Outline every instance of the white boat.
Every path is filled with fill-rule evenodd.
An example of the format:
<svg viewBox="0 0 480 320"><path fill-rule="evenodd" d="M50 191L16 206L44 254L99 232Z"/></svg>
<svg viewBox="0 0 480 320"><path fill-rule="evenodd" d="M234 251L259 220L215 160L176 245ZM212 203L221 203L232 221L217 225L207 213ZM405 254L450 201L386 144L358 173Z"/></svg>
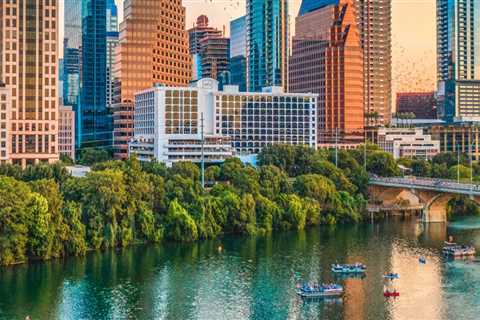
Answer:
<svg viewBox="0 0 480 320"><path fill-rule="evenodd" d="M331 297L335 297L340 296L343 292L343 287L337 284L333 284L321 285L319 286L315 284L304 284L297 289L297 294L303 298L312 298Z"/></svg>
<svg viewBox="0 0 480 320"><path fill-rule="evenodd" d="M353 264L332 264L331 267L331 271L335 273L354 274L364 273L366 270L366 266L360 263L357 263Z"/></svg>

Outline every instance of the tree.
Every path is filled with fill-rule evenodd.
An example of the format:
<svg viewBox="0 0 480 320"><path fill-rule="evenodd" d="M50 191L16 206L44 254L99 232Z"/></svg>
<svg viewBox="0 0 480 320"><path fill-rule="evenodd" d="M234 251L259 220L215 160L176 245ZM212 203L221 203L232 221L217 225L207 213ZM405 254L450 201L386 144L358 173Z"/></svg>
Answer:
<svg viewBox="0 0 480 320"><path fill-rule="evenodd" d="M7 265L19 263L26 261L26 250L28 238L28 226L27 222L31 213L30 206L32 194L27 184L15 180L9 177L0 176L0 198L2 202L0 206L0 265Z"/></svg>
<svg viewBox="0 0 480 320"><path fill-rule="evenodd" d="M420 159L414 159L416 160L412 160L411 167L413 176L424 177L430 177L432 173L432 168L431 164L427 161Z"/></svg>
<svg viewBox="0 0 480 320"><path fill-rule="evenodd" d="M460 180L470 180L471 176L471 170L470 168L463 165L454 165L448 169L448 178L451 179L455 179L455 181L458 177Z"/></svg>
<svg viewBox="0 0 480 320"><path fill-rule="evenodd" d="M168 174L172 176L175 175L179 175L185 178L191 179L194 181L199 181L200 179L200 171L197 165L191 162L187 162L181 161L183 162L175 162L172 167L168 170Z"/></svg>
<svg viewBox="0 0 480 320"><path fill-rule="evenodd" d="M96 148L85 148L81 150L79 157L78 163L84 165L88 166L92 165L96 163L103 162L107 161L111 159L111 154L108 150L104 149Z"/></svg>
<svg viewBox="0 0 480 320"><path fill-rule="evenodd" d="M325 160L317 160L312 165L312 173L322 175L329 178L332 182L333 181L337 189L345 191L352 193L356 193L357 189L349 180L345 175L342 170L337 168L334 164Z"/></svg>
<svg viewBox="0 0 480 320"><path fill-rule="evenodd" d="M273 199L281 193L289 193L291 190L291 184L286 173L277 167L273 165L266 165L258 168L260 189L261 194L269 199Z"/></svg>
<svg viewBox="0 0 480 320"><path fill-rule="evenodd" d="M268 198L261 195L256 196L256 205L255 203L257 221L256 222L259 233L263 234L272 232L273 227L273 220L279 220L282 214L281 210L277 204Z"/></svg>
<svg viewBox="0 0 480 320"><path fill-rule="evenodd" d="M209 184L213 184L220 179L221 173L221 168L218 166L214 165L209 167L205 170L205 179Z"/></svg>
<svg viewBox="0 0 480 320"><path fill-rule="evenodd" d="M378 151L371 154L367 157L367 171L382 176L387 177L398 176L400 175L400 171L392 155L386 152Z"/></svg>
<svg viewBox="0 0 480 320"><path fill-rule="evenodd" d="M30 211L28 222L28 239L27 246L29 255L36 258L49 259L52 255L52 249L55 233L53 226L51 213L49 211L47 200L42 196L36 193L33 193L29 207Z"/></svg>
<svg viewBox="0 0 480 320"><path fill-rule="evenodd" d="M62 213L68 226L67 231L67 240L65 244L65 249L67 254L77 256L84 255L87 249L86 236L86 230L85 226L81 221L81 211L80 207L78 203L71 201L67 201L64 205L62 209Z"/></svg>
<svg viewBox="0 0 480 320"><path fill-rule="evenodd" d="M198 239L198 231L194 219L190 216L182 205L181 206L176 198L170 202L166 217L165 222L166 237L171 240L186 242L194 241Z"/></svg>
<svg viewBox="0 0 480 320"><path fill-rule="evenodd" d="M298 196L294 194L286 194L279 196L279 205L283 210L283 214L281 220L277 225L280 225L281 228L286 230L291 229L295 229L300 230L304 229L306 223L307 217L307 212L305 209L302 199Z"/></svg>
<svg viewBox="0 0 480 320"><path fill-rule="evenodd" d="M311 198L317 200L321 207L327 204L330 199L332 199L336 191L335 186L332 181L325 177L321 175L313 174L303 175L296 178L294 185L294 191L301 196Z"/></svg>

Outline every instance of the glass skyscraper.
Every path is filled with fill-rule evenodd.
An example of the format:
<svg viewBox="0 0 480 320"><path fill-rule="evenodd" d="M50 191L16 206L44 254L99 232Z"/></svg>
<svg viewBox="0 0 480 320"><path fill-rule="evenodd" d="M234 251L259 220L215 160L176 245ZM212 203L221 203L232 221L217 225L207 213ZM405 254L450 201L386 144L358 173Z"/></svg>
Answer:
<svg viewBox="0 0 480 320"><path fill-rule="evenodd" d="M80 101L80 70L81 68L80 53L82 42L82 0L65 0L64 7L64 41L63 76L62 74L63 82L63 104L71 106L75 112L76 122L76 128L81 128L80 123L79 111ZM79 148L80 136L80 130L76 130L75 135L76 147Z"/></svg>
<svg viewBox="0 0 480 320"><path fill-rule="evenodd" d="M106 26L107 30L107 55L106 59L107 67L106 75L107 79L107 84L106 91L107 106L110 110L113 104L114 90L114 83L113 70L115 59L115 49L117 46L119 41L118 22L118 12L117 7L114 0L107 0L106 14L107 24Z"/></svg>
<svg viewBox="0 0 480 320"><path fill-rule="evenodd" d="M288 19L288 4L287 0L247 0L246 5L247 59L247 87L249 91L261 91L262 87L271 86L282 86L285 90L288 86L288 38L289 34Z"/></svg>
<svg viewBox="0 0 480 320"><path fill-rule="evenodd" d="M438 108L439 116L448 121L456 120L463 121L480 121L480 2L476 0L437 0L437 71L439 104Z"/></svg>
<svg viewBox="0 0 480 320"><path fill-rule="evenodd" d="M82 0L82 58L81 101L80 115L81 119L80 147L104 147L111 146L112 142L112 134L113 128L112 117L108 108L106 95L107 91L107 23L106 15L107 11L106 5L107 0Z"/></svg>
<svg viewBox="0 0 480 320"><path fill-rule="evenodd" d="M246 56L247 52L246 43L246 16L243 16L230 22L230 62L229 66L230 76L230 83L239 86L239 90L243 92L246 91Z"/></svg>

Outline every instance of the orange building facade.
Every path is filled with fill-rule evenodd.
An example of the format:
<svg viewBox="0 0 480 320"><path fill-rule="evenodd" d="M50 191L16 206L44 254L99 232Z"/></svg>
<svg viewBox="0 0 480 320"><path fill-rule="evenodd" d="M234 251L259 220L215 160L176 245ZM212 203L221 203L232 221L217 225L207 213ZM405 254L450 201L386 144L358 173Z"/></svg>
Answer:
<svg viewBox="0 0 480 320"><path fill-rule="evenodd" d="M3 91L8 91L9 95L8 103L10 111L6 128L2 128L8 144L8 162L24 166L44 162L50 163L58 160L57 136L58 132L58 94L57 90L58 68L58 2L54 0L39 0L9 1L1 0L0 5L0 82L4 83Z"/></svg>
<svg viewBox="0 0 480 320"><path fill-rule="evenodd" d="M293 39L292 54L290 61L290 92L311 92L319 94L318 105L318 146L334 142L345 143L354 143L363 141L364 119L364 100L363 55L361 44L356 24L356 12L352 0L341 0L337 1L324 1L322 6L304 6L309 9L301 10L296 20L296 34Z"/></svg>
<svg viewBox="0 0 480 320"><path fill-rule="evenodd" d="M114 129L113 141L115 158L120 159L128 158L128 142L133 135L134 96L138 92L158 84L169 86L180 86L187 85L191 79L191 62L189 53L187 32L185 30L185 9L182 5L181 0L129 0L124 2L124 19L120 26L119 44L116 49L114 103L113 107Z"/></svg>

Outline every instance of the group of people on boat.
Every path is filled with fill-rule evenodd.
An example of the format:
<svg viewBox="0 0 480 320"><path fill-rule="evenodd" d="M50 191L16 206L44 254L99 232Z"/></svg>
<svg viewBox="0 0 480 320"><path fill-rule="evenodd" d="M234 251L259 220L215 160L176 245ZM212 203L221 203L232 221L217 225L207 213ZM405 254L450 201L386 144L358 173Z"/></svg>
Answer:
<svg viewBox="0 0 480 320"><path fill-rule="evenodd" d="M331 268L332 272L337 273L361 273L365 272L366 268L365 264L360 263L356 262L358 263L350 264L332 264Z"/></svg>

